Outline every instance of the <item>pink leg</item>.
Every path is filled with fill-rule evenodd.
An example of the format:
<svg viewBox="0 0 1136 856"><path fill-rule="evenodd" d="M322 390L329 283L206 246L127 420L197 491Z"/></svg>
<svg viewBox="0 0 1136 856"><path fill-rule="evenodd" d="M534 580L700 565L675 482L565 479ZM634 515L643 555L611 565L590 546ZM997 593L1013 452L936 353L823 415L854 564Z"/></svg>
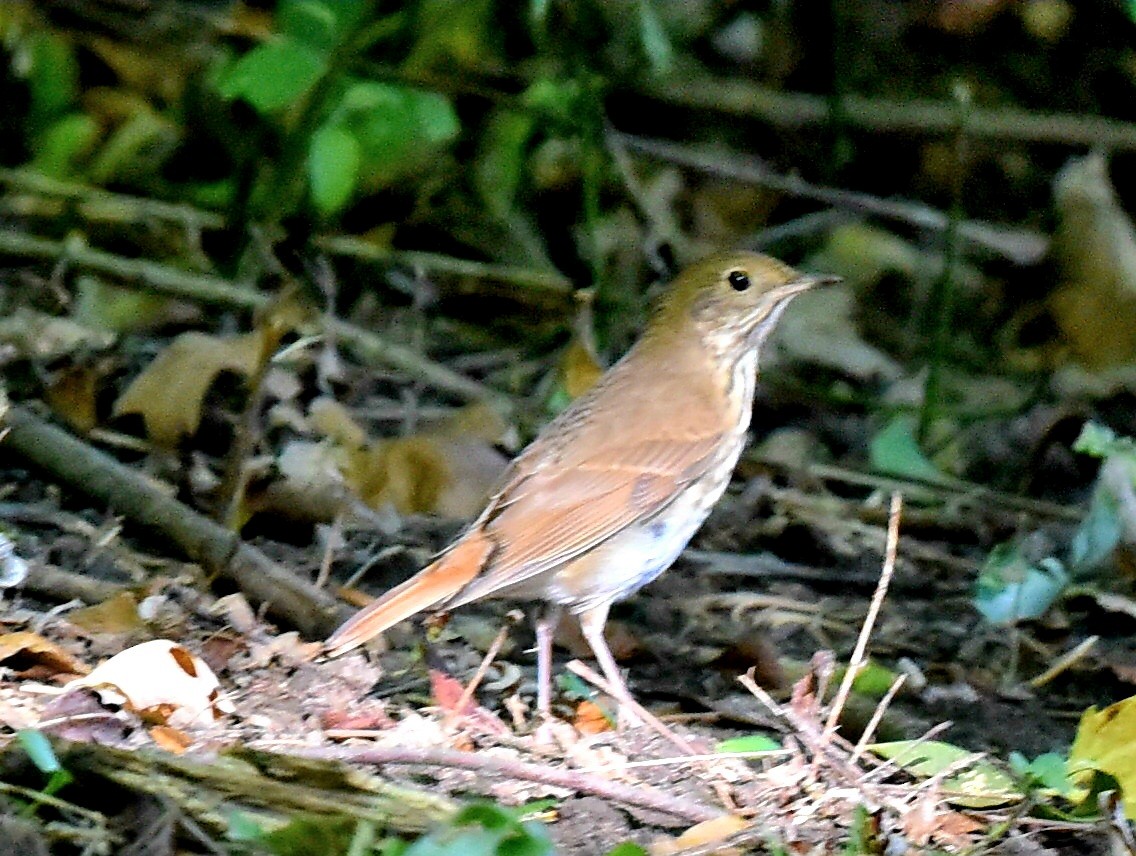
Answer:
<svg viewBox="0 0 1136 856"><path fill-rule="evenodd" d="M620 719L627 719L629 723L638 723L638 718L626 702L634 701L604 637L604 628L610 607L609 602L580 613L578 616L582 632L594 654L606 679L616 694L616 699L620 704Z"/></svg>
<svg viewBox="0 0 1136 856"><path fill-rule="evenodd" d="M538 681L537 696L537 711L541 718L546 721L551 717L551 678L553 637L561 616L561 610L559 606L552 605L536 620L535 627L537 654L537 677Z"/></svg>

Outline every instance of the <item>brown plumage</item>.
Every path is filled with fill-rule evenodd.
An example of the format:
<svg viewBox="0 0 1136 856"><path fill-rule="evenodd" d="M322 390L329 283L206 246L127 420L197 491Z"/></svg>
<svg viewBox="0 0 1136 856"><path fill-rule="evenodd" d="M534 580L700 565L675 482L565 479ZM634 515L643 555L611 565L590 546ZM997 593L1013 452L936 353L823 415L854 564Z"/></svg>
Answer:
<svg viewBox="0 0 1136 856"><path fill-rule="evenodd" d="M675 281L639 342L588 391L550 423L510 466L484 512L433 563L362 610L327 639L326 650L334 656L349 650L424 609L450 609L480 598L495 596L542 601L574 612L608 680L624 698L630 698L602 634L610 605L653 579L674 561L725 489L746 438L760 347L793 295L833 278L807 277L768 257L738 251L714 256L685 270ZM548 711L551 617L538 624L539 708Z"/></svg>

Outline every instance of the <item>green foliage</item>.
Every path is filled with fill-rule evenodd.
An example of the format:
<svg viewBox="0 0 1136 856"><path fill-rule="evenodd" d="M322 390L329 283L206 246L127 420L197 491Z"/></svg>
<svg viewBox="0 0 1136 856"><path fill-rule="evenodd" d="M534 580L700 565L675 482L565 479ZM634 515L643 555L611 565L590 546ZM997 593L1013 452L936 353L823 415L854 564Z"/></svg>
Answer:
<svg viewBox="0 0 1136 856"><path fill-rule="evenodd" d="M224 97L230 99L241 98L261 113L271 114L284 108L294 106L328 71L327 57L306 45L288 38L279 38L256 47L235 62L221 77L218 83L218 91Z"/></svg>
<svg viewBox="0 0 1136 856"><path fill-rule="evenodd" d="M315 0L282 3L276 18L279 34L233 61L217 78L217 91L224 99L245 101L280 135L285 161L261 173L259 185L253 190L254 207L264 216L270 210L278 217L288 214L299 201L294 188L297 174L286 159L302 160L310 202L320 216L330 217L346 207L358 191L383 188L428 165L439 152L456 139L461 129L452 104L443 95L402 85L363 79L347 70L359 47L355 42L369 6L358 1L344 4Z"/></svg>
<svg viewBox="0 0 1136 856"><path fill-rule="evenodd" d="M974 600L976 608L990 623L1007 625L1039 617L1068 590L1071 583L1092 578L1108 566L1124 535L1124 523L1121 509L1122 495L1136 485L1136 442L1127 437L1119 437L1106 427L1087 423L1074 444L1075 451L1101 458L1103 463L1094 488L1089 510L1072 536L1064 560L1050 555L1033 561L1024 554L1019 544L1005 542L991 551L977 581Z"/></svg>
<svg viewBox="0 0 1136 856"><path fill-rule="evenodd" d="M1093 492L1089 511L1071 541L1068 562L1072 574L1079 579L1091 576L1110 560L1124 533L1121 505L1124 493L1130 493L1136 482L1136 441L1128 437L1119 437L1108 428L1088 422L1074 444L1074 450L1101 459L1103 464Z"/></svg>
<svg viewBox="0 0 1136 856"><path fill-rule="evenodd" d="M924 454L920 448L916 436L914 419L901 415L894 418L871 439L869 452L872 468L879 472L894 476L935 483L940 483L948 479Z"/></svg>
<svg viewBox="0 0 1136 856"><path fill-rule="evenodd" d="M1043 795L1053 794L1065 797L1071 796L1073 789L1068 773L1066 758L1055 753L1045 753L1030 761L1017 751L1011 753L1008 759L1011 770L1022 782L1026 789L1039 791Z"/></svg>
<svg viewBox="0 0 1136 856"><path fill-rule="evenodd" d="M488 804L476 804L463 809L448 827L421 837L404 852L403 856L549 856L554 852L551 841L543 827L535 822L520 822L504 809Z"/></svg>
<svg viewBox="0 0 1136 856"><path fill-rule="evenodd" d="M843 849L846 856L858 856L862 854L875 854L881 852L882 848L879 839L879 829L871 812L863 805L857 805L853 810L852 823L849 830L849 836Z"/></svg>
<svg viewBox="0 0 1136 856"><path fill-rule="evenodd" d="M767 735L755 734L722 740L716 744L714 751L718 753L747 753L779 751L782 747L780 743Z"/></svg>
<svg viewBox="0 0 1136 856"><path fill-rule="evenodd" d="M1023 795L1011 776L994 763L964 749L942 741L921 741L915 740L873 744L868 748L875 754L891 761L910 774L922 779L943 774L950 769L956 769L968 760L974 759L966 768L943 777L941 784L942 793L952 804L973 808L989 807L1019 801Z"/></svg>
<svg viewBox="0 0 1136 856"><path fill-rule="evenodd" d="M282 827L267 832L255 818L237 813L229 817L229 840L251 847L256 852L282 856L550 856L554 852L551 841L541 823L520 821L519 816L529 810L512 810L486 803L474 803L462 810L445 826L425 834L410 843L395 837L379 838L373 824L340 817L309 816L296 818Z"/></svg>
<svg viewBox="0 0 1136 856"><path fill-rule="evenodd" d="M21 747L36 768L48 778L40 792L47 796L52 796L74 781L72 774L62 766L49 740L42 732L32 729L22 729L15 734ZM31 817L38 805L33 802L25 805L22 814Z"/></svg>
<svg viewBox="0 0 1136 856"><path fill-rule="evenodd" d="M624 842L609 850L606 856L648 856L648 851L642 847L631 842Z"/></svg>
<svg viewBox="0 0 1136 856"><path fill-rule="evenodd" d="M1068 576L1062 563L1051 556L1036 562L1029 562L1018 543L1002 543L990 552L976 581L974 604L976 608L988 622L998 625L1011 625L1023 620L1035 619L1043 615L1062 594L1068 582Z"/></svg>

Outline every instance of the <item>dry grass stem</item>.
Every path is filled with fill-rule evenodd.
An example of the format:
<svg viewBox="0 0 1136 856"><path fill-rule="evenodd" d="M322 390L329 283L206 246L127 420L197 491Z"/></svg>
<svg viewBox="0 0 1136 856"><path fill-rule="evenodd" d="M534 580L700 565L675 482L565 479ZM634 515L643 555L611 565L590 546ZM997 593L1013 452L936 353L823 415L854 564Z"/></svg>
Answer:
<svg viewBox="0 0 1136 856"><path fill-rule="evenodd" d="M902 494L897 492L892 495L890 509L884 562L879 582L873 595L855 647L848 664L845 674L832 705L824 731L825 738L830 739L835 732L854 681L865 660L867 645L894 572L898 548L899 528L902 511Z"/></svg>

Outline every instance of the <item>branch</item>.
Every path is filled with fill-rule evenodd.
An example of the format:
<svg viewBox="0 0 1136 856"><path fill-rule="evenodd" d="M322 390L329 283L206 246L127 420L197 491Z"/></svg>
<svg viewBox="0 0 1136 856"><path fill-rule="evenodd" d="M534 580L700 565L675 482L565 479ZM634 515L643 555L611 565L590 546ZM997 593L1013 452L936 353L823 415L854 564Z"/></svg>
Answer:
<svg viewBox="0 0 1136 856"><path fill-rule="evenodd" d="M302 757L373 765L398 764L455 768L469 770L496 777L530 781L590 794L630 806L662 812L691 823L706 821L722 816L723 810L697 801L681 798L648 786L632 786L581 772L529 763L487 754L434 748L366 746L362 747L289 747L291 753Z"/></svg>
<svg viewBox="0 0 1136 856"><path fill-rule="evenodd" d="M142 259L134 259L94 249L79 240L56 241L5 230L0 232L0 254L4 254L66 263L142 286L153 292L241 311L256 311L267 307L274 297L270 294L218 277L181 271L166 265ZM349 323L332 319L324 322L327 333L355 348L361 361L390 366L464 400L488 400L503 407L507 399L486 386L427 358L414 350L385 339L378 334Z"/></svg>
<svg viewBox="0 0 1136 856"><path fill-rule="evenodd" d="M65 431L41 419L23 407L11 406L6 415L0 449L11 450L48 471L61 481L111 506L130 520L164 533L190 558L208 571L234 581L253 601L266 603L270 610L310 636L322 636L338 622L336 603L325 593L296 577L257 549L241 541L238 536L168 495L159 485Z"/></svg>
<svg viewBox="0 0 1136 856"><path fill-rule="evenodd" d="M648 91L653 97L680 106L708 109L736 116L753 117L777 126L795 128L833 123L838 115L841 124L876 132L898 132L949 133L958 129L958 107L954 102L913 99L900 100L851 94L837 98L813 94L779 92L743 80L714 77L710 75L687 75L679 79L655 82ZM1014 108L986 108L975 106L968 109L966 130L969 137L1041 143L1053 143L1118 150L1136 150L1136 124L1104 117L1056 113L1040 113Z"/></svg>

